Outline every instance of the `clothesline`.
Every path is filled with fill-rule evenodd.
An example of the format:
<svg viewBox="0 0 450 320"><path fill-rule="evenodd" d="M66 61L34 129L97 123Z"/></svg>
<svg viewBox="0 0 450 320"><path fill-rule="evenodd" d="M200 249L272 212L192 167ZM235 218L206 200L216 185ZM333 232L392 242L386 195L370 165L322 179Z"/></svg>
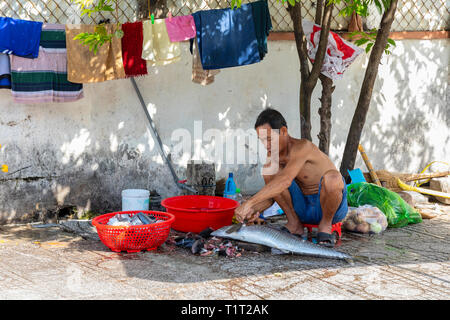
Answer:
<svg viewBox="0 0 450 320"><path fill-rule="evenodd" d="M262 61L267 53L267 38L272 27L267 0L262 0L242 5L236 9L227 8L198 11L190 15L170 17L163 19L148 20L122 24L123 38L112 37L111 42L105 42L95 54L85 45L73 38L80 33L94 33L96 25L59 25L0 17L0 78L0 88L10 88L14 101L21 103L56 102L74 101L83 98L82 84L147 75L150 67L166 65L179 61L181 57L180 41L189 40L191 44L192 64L192 81L204 85L211 84L221 69L252 64ZM328 48L327 53L336 55L327 66L326 76L337 74L342 75L344 68L333 70L333 65L348 66L339 62L339 57L345 57L347 62L354 59L359 53L353 44L349 45L339 38L334 38L334 47ZM314 58L315 36L311 36L309 47L310 58ZM115 25L105 24L106 31L111 34ZM320 33L320 26L314 26L314 34ZM341 55L342 48L346 49L346 53Z"/></svg>

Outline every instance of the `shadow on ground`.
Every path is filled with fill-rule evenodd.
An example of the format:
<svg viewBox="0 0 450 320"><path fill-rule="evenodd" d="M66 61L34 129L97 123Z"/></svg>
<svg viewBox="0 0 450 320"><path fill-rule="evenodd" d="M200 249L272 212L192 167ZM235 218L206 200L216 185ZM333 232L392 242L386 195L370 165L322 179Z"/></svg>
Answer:
<svg viewBox="0 0 450 320"><path fill-rule="evenodd" d="M78 264L88 264L94 266L101 272L106 273L118 278L131 278L170 283L193 283L214 280L238 280L243 277L264 276L287 272L304 270L327 269L319 276L328 277L334 276L348 269L364 266L395 266L402 268L407 265L414 265L446 262L450 260L450 223L449 206L446 206L447 213L431 220L424 220L421 224L412 225L399 229L389 229L380 235L363 235L344 232L340 244L336 249L350 254L355 258L354 265L344 261L295 255L273 255L269 252L258 253L246 252L239 258L217 257L203 257L191 254L189 250L180 248L166 242L157 251L134 253L114 253L97 240L62 231L59 227L39 228L29 226L0 226L0 241L21 242L28 242L52 251L63 258L69 258ZM430 276L437 280L450 284L447 278L437 275ZM418 275L427 276L427 271L417 268L412 271Z"/></svg>

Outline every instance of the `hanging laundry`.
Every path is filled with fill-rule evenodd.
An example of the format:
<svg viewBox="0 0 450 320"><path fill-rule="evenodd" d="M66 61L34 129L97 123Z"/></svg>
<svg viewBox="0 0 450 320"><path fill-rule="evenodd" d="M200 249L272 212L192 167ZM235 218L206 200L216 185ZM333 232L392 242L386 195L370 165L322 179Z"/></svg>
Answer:
<svg viewBox="0 0 450 320"><path fill-rule="evenodd" d="M0 17L0 52L11 54L27 58L37 58L39 53L39 49L40 37L43 23L4 17Z"/></svg>
<svg viewBox="0 0 450 320"><path fill-rule="evenodd" d="M363 52L363 49L343 39L335 33L330 31L326 53L321 71L322 74L334 80L342 79L344 72L357 57L359 55ZM312 22L303 20L302 25L307 41L308 58L313 62L318 48L320 37L321 26L317 25Z"/></svg>
<svg viewBox="0 0 450 320"><path fill-rule="evenodd" d="M65 25L59 24L49 24L45 23L47 24L43 24L42 29L40 40L40 46L44 48L49 49L54 49L53 51L57 52L66 53L67 52L66 47L66 40ZM53 50L46 50L51 51Z"/></svg>
<svg viewBox="0 0 450 320"><path fill-rule="evenodd" d="M84 45L78 40L73 39L77 34L86 32L94 33L96 25L73 25L67 24L66 29L67 52L68 68L68 80L77 83L83 83L100 82L110 80L121 79L126 77L123 63L121 39L113 37L111 42L105 42L98 50L96 54L89 50L89 46ZM105 28L110 35L115 29L115 25L106 23Z"/></svg>
<svg viewBox="0 0 450 320"><path fill-rule="evenodd" d="M255 30L256 36L258 43L258 48L261 61L264 57L268 52L267 43L267 38L269 34L270 30L272 30L272 24L268 5L267 0L260 1L252 2L250 4L252 8L252 13L255 25Z"/></svg>
<svg viewBox="0 0 450 320"><path fill-rule="evenodd" d="M188 40L195 37L196 35L195 21L192 15L188 15L184 16L179 16L167 18L165 20L166 25L168 34L171 42L179 42L183 41Z"/></svg>
<svg viewBox="0 0 450 320"><path fill-rule="evenodd" d="M178 42L171 42L168 33L164 19L154 20L154 24L149 20L143 22L143 47L142 58L148 61L149 66L160 66L179 61L181 58L181 50Z"/></svg>
<svg viewBox="0 0 450 320"><path fill-rule="evenodd" d="M244 4L239 8L215 9L195 12L193 15L195 21L198 46L203 68L204 70L218 69L246 65L256 63L261 60L258 48L258 42L255 31L255 25L253 17L251 4Z"/></svg>
<svg viewBox="0 0 450 320"><path fill-rule="evenodd" d="M12 94L14 101L18 103L36 103L59 102L70 102L78 100L83 97L83 88L82 84L72 83L67 80L67 51L65 47L65 25L44 24L42 28L41 39L41 45L37 59L29 59L12 55L10 56L11 64L11 72Z"/></svg>
<svg viewBox="0 0 450 320"><path fill-rule="evenodd" d="M199 52L197 43L197 39L193 39L191 42L191 52L193 57L192 62L192 82L200 84L204 86L211 84L215 80L215 76L221 71L219 69L213 70L204 70L202 66Z"/></svg>
<svg viewBox="0 0 450 320"><path fill-rule="evenodd" d="M0 54L0 89L10 89L11 87L10 63L8 55L1 53Z"/></svg>
<svg viewBox="0 0 450 320"><path fill-rule="evenodd" d="M148 74L146 62L142 57L143 31L143 26L141 21L133 23L124 23L122 26L122 30L124 31L124 35L122 38L122 53L123 63L126 75L128 77L140 76Z"/></svg>

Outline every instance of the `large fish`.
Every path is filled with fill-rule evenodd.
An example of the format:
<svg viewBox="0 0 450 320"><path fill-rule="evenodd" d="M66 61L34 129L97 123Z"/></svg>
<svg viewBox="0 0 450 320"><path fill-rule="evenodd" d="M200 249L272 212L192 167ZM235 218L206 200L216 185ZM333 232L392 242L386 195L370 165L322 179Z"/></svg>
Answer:
<svg viewBox="0 0 450 320"><path fill-rule="evenodd" d="M329 258L343 259L351 262L351 256L341 252L315 244L283 231L271 227L256 225L247 226L243 225L239 231L230 233L225 232L233 226L226 226L211 233L210 235L222 238L226 238L259 244L278 249L283 251L287 251L302 255Z"/></svg>

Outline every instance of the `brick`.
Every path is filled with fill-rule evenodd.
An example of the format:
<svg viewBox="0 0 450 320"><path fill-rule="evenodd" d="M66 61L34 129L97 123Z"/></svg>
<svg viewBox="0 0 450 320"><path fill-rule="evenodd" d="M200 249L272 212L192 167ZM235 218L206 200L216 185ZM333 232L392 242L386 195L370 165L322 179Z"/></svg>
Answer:
<svg viewBox="0 0 450 320"><path fill-rule="evenodd" d="M447 193L450 193L450 176L446 177L438 178L435 178L431 179L430 184L430 188L433 190L439 191ZM450 199L441 197L435 197L437 200L441 202L446 204L450 204Z"/></svg>

